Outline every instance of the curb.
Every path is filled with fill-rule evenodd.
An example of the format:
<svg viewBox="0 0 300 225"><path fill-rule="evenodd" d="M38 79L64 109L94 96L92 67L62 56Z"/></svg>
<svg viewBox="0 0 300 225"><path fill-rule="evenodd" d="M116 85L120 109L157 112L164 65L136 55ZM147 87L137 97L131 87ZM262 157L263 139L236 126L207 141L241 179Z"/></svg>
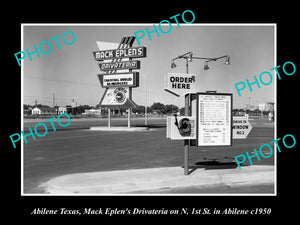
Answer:
<svg viewBox="0 0 300 225"><path fill-rule="evenodd" d="M94 127L90 127L90 130L95 131L128 131L132 132L133 131L147 131L150 129L147 127L106 127L100 126L96 126Z"/></svg>
<svg viewBox="0 0 300 225"><path fill-rule="evenodd" d="M123 194L138 191L146 191L167 188L180 188L196 186L201 187L205 187L215 185L239 186L248 185L274 184L274 178L275 170L274 166L248 166L241 169L206 170L202 168L196 170L187 176L183 175L183 169L179 167L154 168L146 169L124 170L86 173L80 173L60 176L52 179L41 185L46 191L46 193L58 195L75 194L98 194L102 195L119 194Z"/></svg>

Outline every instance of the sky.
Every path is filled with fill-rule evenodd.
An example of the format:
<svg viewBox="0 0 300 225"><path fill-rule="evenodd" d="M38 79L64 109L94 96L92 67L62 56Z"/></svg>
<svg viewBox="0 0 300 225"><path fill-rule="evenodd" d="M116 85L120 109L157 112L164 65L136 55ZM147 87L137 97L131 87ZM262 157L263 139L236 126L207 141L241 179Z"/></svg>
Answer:
<svg viewBox="0 0 300 225"><path fill-rule="evenodd" d="M147 57L137 59L141 61L141 69L137 70L140 74L140 86L133 89L132 98L137 104L150 106L155 102L160 102L164 104L174 104L180 107L184 107L184 98L175 96L164 90L165 75L172 72L179 73L186 73L185 59L175 61L177 68L171 69L171 59L190 51L193 52L193 56L204 57L217 57L225 55L230 55L231 65L224 65L225 59L209 63L210 70L203 70L204 60L195 60L189 63L189 73L195 74L197 91L202 92L214 89L218 93L233 93L233 108L245 108L248 103L255 106L261 103L275 102L275 80L268 86L261 85L260 90L256 85L252 85L253 93L247 88L241 92L242 96L238 96L234 85L239 82L254 81L254 76L258 77L264 71L268 71L276 78L275 72L269 70L275 66L275 44L274 25L270 24L232 24L228 25L212 24L180 24L179 29L175 23L169 33L160 33L159 38L155 33L151 33L152 41L146 36L140 40L141 46L147 47ZM96 74L103 73L99 68L92 52L98 50L96 41L119 43L124 36L133 36L138 30L153 30L153 24L129 24L125 25L115 24L67 24L61 25L51 24L23 24L23 43L22 52L26 49L30 52L34 51L34 45L38 47L41 42L48 41L52 44L52 52L47 55L40 54L40 59L34 53L31 62L27 55L22 61L23 103L33 105L36 99L38 104L46 104L53 107L53 95L55 95L55 103L60 106L70 105L73 99L79 105L87 104L93 106L98 104L105 90L101 85ZM76 39L73 44L67 45L61 40L62 34L67 31L72 31L75 35ZM59 50L55 41L49 39L57 35L61 48ZM42 50L47 53L50 47L46 44L42 44ZM68 43L72 41L72 36L68 33L65 37ZM139 46L136 40L132 46ZM169 27L163 27L165 31ZM269 81L265 78L265 82Z"/></svg>

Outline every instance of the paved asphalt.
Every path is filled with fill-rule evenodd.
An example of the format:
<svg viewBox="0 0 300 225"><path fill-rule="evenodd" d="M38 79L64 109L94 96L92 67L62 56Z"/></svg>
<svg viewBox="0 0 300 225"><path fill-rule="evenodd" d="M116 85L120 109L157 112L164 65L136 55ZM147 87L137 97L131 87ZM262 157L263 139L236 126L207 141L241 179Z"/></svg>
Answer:
<svg viewBox="0 0 300 225"><path fill-rule="evenodd" d="M105 126L108 122L103 119L72 119L71 125L65 128L61 128L55 123L57 131L50 131L43 137L36 137L36 141L29 138L27 144L24 143L24 193L37 193L41 191L38 187L38 185L54 177L66 174L74 173L144 168L183 166L183 141L177 141L166 139L166 134L165 119L160 118L148 119L150 130L141 132L92 131L88 130L90 126ZM200 167L208 169L218 169L227 168L230 162L234 161L234 157L245 152L253 152L253 148L259 148L259 146L274 140L274 130L273 123L266 120L259 119L250 121L253 127L247 139L237 140L233 140L233 145L230 147L190 147L190 165L196 164ZM274 156L258 162L255 158L252 162L256 165L274 165ZM25 121L23 130L25 134L29 127L33 128L35 124L43 120L36 120L32 121ZM127 126L127 119L113 119L112 126ZM144 123L144 119L132 119L132 126L142 126ZM249 162L242 164L249 165Z"/></svg>

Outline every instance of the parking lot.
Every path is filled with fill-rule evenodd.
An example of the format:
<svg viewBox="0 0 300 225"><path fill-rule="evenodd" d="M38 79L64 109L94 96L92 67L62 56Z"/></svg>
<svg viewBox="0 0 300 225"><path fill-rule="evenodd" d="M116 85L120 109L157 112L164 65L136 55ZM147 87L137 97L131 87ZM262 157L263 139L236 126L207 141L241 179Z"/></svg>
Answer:
<svg viewBox="0 0 300 225"><path fill-rule="evenodd" d="M166 139L165 118L149 118L148 121L149 130L136 132L108 131L90 131L89 126L107 126L107 120L103 119L72 119L71 126L64 128L60 128L55 132L49 131L47 135L43 137L38 137L34 140L30 139L26 145L24 142L24 193L37 193L42 192L38 185L54 177L66 174L88 172L162 167L183 166L183 141L177 141ZM189 165L193 166L196 165L202 168L221 169L229 163L234 161L234 157L245 152L249 152L263 144L268 143L274 139L274 131L273 122L270 122L265 119L255 119L250 121L253 127L252 131L246 139L233 139L233 145L229 147L190 147ZM253 163L256 165L274 165L274 155L259 162L253 157ZM127 119L112 119L112 126L127 126ZM139 119L132 119L132 126L143 126L145 120L141 118ZM26 128L35 126L38 121L25 121L24 126L25 134ZM248 160L243 165L249 165Z"/></svg>

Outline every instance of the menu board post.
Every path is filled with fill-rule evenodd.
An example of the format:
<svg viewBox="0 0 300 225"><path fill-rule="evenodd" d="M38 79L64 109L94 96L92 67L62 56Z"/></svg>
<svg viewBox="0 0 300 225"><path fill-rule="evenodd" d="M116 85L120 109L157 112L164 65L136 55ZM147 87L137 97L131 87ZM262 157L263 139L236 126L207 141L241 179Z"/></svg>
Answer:
<svg viewBox="0 0 300 225"><path fill-rule="evenodd" d="M184 142L184 175L189 175L189 151L190 141L187 139L185 139ZM190 116L191 112L190 111L190 95L186 95L185 98L185 116ZM189 72L188 63L189 61L187 57L186 60L186 74L190 73Z"/></svg>
<svg viewBox="0 0 300 225"><path fill-rule="evenodd" d="M184 141L184 175L189 175L189 150L190 140L186 139ZM188 93L185 97L185 116L190 116L190 103L189 105L190 101L190 96Z"/></svg>

